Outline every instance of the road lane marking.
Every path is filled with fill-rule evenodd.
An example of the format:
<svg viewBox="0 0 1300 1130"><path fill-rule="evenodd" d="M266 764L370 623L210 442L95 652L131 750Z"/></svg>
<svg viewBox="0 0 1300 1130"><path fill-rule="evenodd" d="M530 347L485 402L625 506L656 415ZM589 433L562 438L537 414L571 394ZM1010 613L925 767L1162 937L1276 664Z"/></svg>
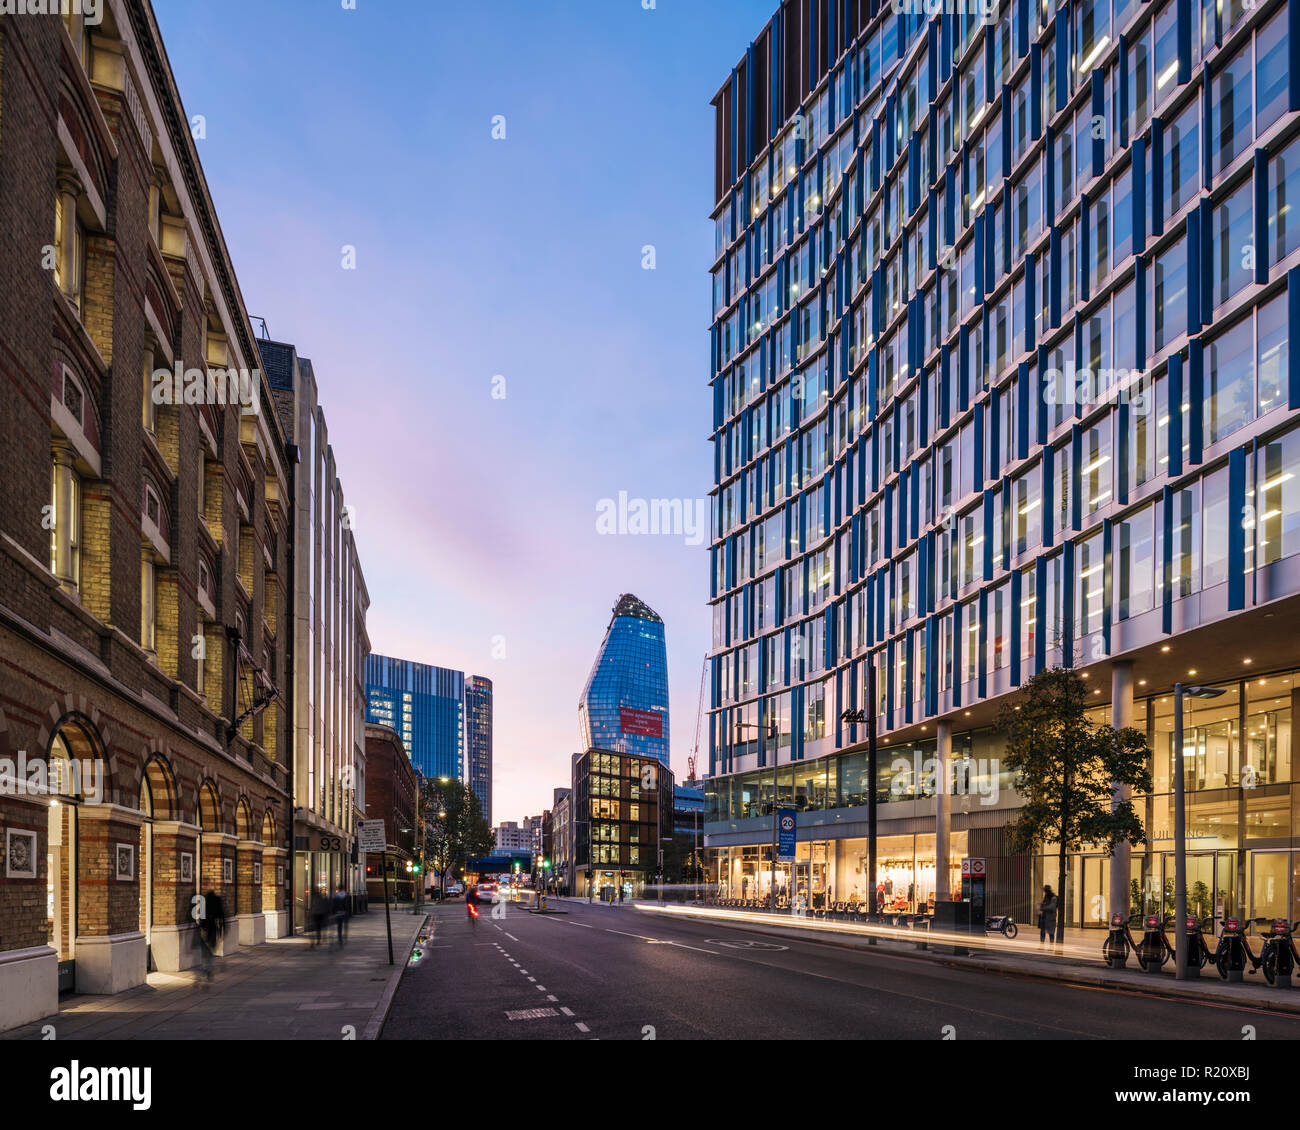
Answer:
<svg viewBox="0 0 1300 1130"><path fill-rule="evenodd" d="M789 950L787 946L756 940L739 940L733 941L711 938L706 940L712 944L718 944L728 948L737 949L749 949L767 951L782 951Z"/></svg>
<svg viewBox="0 0 1300 1130"><path fill-rule="evenodd" d="M547 996L547 1000L553 1002L558 1001L558 998L552 994Z"/></svg>
<svg viewBox="0 0 1300 1130"><path fill-rule="evenodd" d="M520 940L507 932L502 931L505 932L507 937L512 938L510 939L517 942Z"/></svg>
<svg viewBox="0 0 1300 1130"><path fill-rule="evenodd" d="M541 985L535 985L535 988L539 991L547 992L545 987Z"/></svg>
<svg viewBox="0 0 1300 1130"><path fill-rule="evenodd" d="M581 1032L588 1033L590 1030L586 1024L582 1022L576 1022L576 1026Z"/></svg>
<svg viewBox="0 0 1300 1130"><path fill-rule="evenodd" d="M606 929L605 932L607 932L635 938L649 942L655 942L657 939L625 932L610 929Z"/></svg>
<svg viewBox="0 0 1300 1130"><path fill-rule="evenodd" d="M531 982L535 982L537 978L530 976L529 975L528 980Z"/></svg>
<svg viewBox="0 0 1300 1130"><path fill-rule="evenodd" d="M561 1006L560 1010L565 1016L569 1017L573 1017L574 1015L573 1011L567 1007Z"/></svg>
<svg viewBox="0 0 1300 1130"><path fill-rule="evenodd" d="M527 1020L551 1017L556 1017L558 1014L554 1008L538 1008L506 1011L507 1019L511 1021Z"/></svg>
<svg viewBox="0 0 1300 1130"><path fill-rule="evenodd" d="M716 951L709 950L698 947L691 946L681 943L673 941L667 941L659 944L666 944L695 951L714 955L718 955Z"/></svg>

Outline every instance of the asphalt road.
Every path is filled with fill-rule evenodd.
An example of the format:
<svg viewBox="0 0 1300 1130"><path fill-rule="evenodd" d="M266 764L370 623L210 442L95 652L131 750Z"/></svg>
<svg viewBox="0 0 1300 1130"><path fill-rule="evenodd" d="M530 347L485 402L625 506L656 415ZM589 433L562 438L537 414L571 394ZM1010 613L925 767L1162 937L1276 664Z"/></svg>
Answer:
<svg viewBox="0 0 1300 1130"><path fill-rule="evenodd" d="M616 907L565 902L566 914L537 915L507 903L505 918L468 922L463 902L437 907L423 959L405 972L381 1039L978 1039L1242 1039L1244 1026L1254 1026L1256 1040L1300 1040L1300 1018L1232 1006L1157 999L1108 989L1059 985L1012 975L963 970L905 957L759 933L714 922L683 921Z"/></svg>

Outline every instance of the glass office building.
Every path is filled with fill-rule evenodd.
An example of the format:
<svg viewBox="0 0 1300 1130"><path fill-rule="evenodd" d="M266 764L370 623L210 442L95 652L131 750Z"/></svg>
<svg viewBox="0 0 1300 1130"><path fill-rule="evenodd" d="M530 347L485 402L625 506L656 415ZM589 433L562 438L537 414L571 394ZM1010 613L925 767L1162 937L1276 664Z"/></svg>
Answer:
<svg viewBox="0 0 1300 1130"><path fill-rule="evenodd" d="M366 722L387 726L398 733L416 770L424 777L449 777L466 781L466 691L463 673L412 661L372 653L366 660Z"/></svg>
<svg viewBox="0 0 1300 1130"><path fill-rule="evenodd" d="M662 618L634 595L624 594L619 598L579 704L580 726L584 749L599 748L655 758L665 765L669 764L669 708L665 633Z"/></svg>
<svg viewBox="0 0 1300 1130"><path fill-rule="evenodd" d="M998 769L997 711L1033 673L1059 665L1086 673L1105 721L1146 727L1155 753L1155 795L1144 801L1151 844L1109 860L1094 852L1072 871L1065 912L1074 923L1103 919L1108 898L1156 904L1172 886L1169 828L1171 686L1177 681L1218 684L1231 692L1190 716L1183 759L1192 801L1188 823L1207 855L1197 878L1213 911L1298 917L1296 837L1300 792L1290 753L1300 586L1300 359L1288 347L1300 317L1300 36L1296 5L1124 0L889 5L861 0L785 0L716 95L712 361L714 486L708 839L713 881L733 898L777 889L840 901L888 885L891 901L917 909L953 890L964 854L990 858L991 908L1024 912L1044 864L1010 857L999 829L1019 801ZM864 871L866 710L879 717L882 872ZM950 818L912 766L934 757L967 765L988 791L953 797ZM801 810L797 860L774 867L768 857L773 801Z"/></svg>
<svg viewBox="0 0 1300 1130"><path fill-rule="evenodd" d="M493 686L491 680L480 676L471 676L466 680L465 689L468 742L468 783L480 802L485 820L491 824L492 759L493 737Z"/></svg>

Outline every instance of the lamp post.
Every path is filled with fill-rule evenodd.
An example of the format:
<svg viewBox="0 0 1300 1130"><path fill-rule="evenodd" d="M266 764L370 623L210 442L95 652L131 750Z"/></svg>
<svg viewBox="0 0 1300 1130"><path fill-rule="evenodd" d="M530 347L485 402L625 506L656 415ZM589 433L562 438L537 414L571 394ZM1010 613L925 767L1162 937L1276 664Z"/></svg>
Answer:
<svg viewBox="0 0 1300 1130"><path fill-rule="evenodd" d="M1174 689L1175 694L1174 717L1174 744L1176 755L1174 793L1175 887L1175 980L1186 980L1188 971L1188 940L1186 918L1186 889L1185 763L1183 717L1183 698L1185 694L1195 698L1210 699L1219 697L1225 693L1224 689L1176 683Z"/></svg>

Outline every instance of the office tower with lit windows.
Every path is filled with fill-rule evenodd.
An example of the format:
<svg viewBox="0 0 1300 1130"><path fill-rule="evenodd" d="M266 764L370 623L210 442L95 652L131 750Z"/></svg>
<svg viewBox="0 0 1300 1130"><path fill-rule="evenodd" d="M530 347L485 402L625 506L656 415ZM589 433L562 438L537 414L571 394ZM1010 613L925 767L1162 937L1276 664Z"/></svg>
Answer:
<svg viewBox="0 0 1300 1130"><path fill-rule="evenodd" d="M784 0L716 94L712 363L715 532L711 545L712 635L706 830L712 883L732 898L802 895L812 904L880 896L889 909L921 912L957 891L963 857L988 860L990 913L1026 914L1046 860L1009 854L1001 830L1018 801L1000 766L996 714L1033 674L1060 665L1087 674L1099 719L1147 730L1156 788L1137 803L1150 841L1113 858L1089 849L1072 864L1064 911L1070 925L1102 925L1108 908L1172 911L1172 774L1181 766L1189 789L1189 888L1205 914L1300 918L1295 875L1297 789L1291 735L1300 671L1300 358L1288 343L1300 323L1300 5L1121 0L1000 1L985 20L978 5L890 5L862 0ZM976 767L989 791L937 803L927 759ZM1227 693L1189 706L1185 750L1173 750L1173 683L1210 683ZM797 810L795 862L769 861L774 804ZM882 804L877 875L865 866L866 802L873 788ZM877 780L867 780L865 718L876 716L880 743Z"/></svg>
<svg viewBox="0 0 1300 1130"><path fill-rule="evenodd" d="M399 735L415 768L424 777L448 777L464 782L466 771L465 710L466 694L464 673L409 660L373 654L366 657L366 722L389 727Z"/></svg>
<svg viewBox="0 0 1300 1130"><path fill-rule="evenodd" d="M491 680L481 676L470 676L465 683L466 720L467 724L468 783L480 802L485 820L491 824L493 745L493 686Z"/></svg>

